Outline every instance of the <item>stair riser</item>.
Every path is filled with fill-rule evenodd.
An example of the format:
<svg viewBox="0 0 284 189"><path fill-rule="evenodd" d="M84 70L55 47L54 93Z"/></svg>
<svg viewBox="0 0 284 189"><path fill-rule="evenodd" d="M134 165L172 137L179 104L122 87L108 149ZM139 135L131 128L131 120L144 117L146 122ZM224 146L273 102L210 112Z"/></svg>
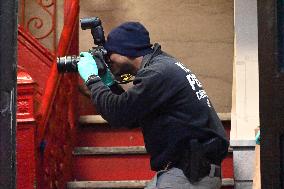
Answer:
<svg viewBox="0 0 284 189"><path fill-rule="evenodd" d="M225 159L223 160L222 165L222 177L225 178L232 178L234 177L233 170L233 155L232 153L233 152L229 153Z"/></svg>
<svg viewBox="0 0 284 189"><path fill-rule="evenodd" d="M100 181L105 180L149 180L154 176L155 172L150 171L148 155L106 155L108 156L102 155L95 156L76 156L74 164L74 175L76 180L96 180Z"/></svg>
<svg viewBox="0 0 284 189"><path fill-rule="evenodd" d="M75 160L73 169L74 170L74 175L76 180L135 180L148 180L152 178L155 173L150 170L149 160L149 156L145 154L143 155L111 155L75 156ZM223 178L233 178L233 167L232 154L229 154L223 162L222 165L222 172Z"/></svg>
<svg viewBox="0 0 284 189"><path fill-rule="evenodd" d="M83 127L78 129L77 136L77 145L75 145L79 147L81 146L85 147L86 146L92 147L93 146L100 147L121 146L144 146L144 142L142 134L140 129L113 129L106 126L90 127L86 126L88 127Z"/></svg>
<svg viewBox="0 0 284 189"><path fill-rule="evenodd" d="M86 126L86 125L78 128L77 135L77 145L75 146L82 147L88 146L90 147L94 146L95 147L100 147L121 146L144 146L144 143L143 136L140 129L123 129L125 128L115 129L111 128L106 124L101 124L98 126L90 126L92 125ZM230 122L228 121L223 121L223 124L225 128L228 138L230 134Z"/></svg>

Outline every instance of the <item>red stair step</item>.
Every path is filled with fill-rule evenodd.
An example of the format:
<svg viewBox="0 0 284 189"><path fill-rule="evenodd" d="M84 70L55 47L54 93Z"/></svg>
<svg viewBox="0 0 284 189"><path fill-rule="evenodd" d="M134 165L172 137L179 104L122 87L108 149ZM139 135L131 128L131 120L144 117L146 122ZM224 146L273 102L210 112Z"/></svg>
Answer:
<svg viewBox="0 0 284 189"><path fill-rule="evenodd" d="M135 147L94 147L76 148L74 152L75 158L74 167L76 180L107 180L124 180L149 179L153 176L154 172L150 170L149 157L146 153L145 147L141 146L137 146ZM233 169L232 153L230 152L222 164L222 174L224 178L233 178L232 168Z"/></svg>

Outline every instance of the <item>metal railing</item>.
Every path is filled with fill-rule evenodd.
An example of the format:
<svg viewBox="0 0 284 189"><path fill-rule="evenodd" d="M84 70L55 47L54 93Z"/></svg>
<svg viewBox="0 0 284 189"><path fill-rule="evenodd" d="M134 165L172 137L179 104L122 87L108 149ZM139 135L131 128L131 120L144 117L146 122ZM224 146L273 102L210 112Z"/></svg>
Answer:
<svg viewBox="0 0 284 189"><path fill-rule="evenodd" d="M66 188L66 182L72 178L72 172L71 168L72 161L73 139L73 132L75 127L76 119L75 109L76 103L74 100L76 95L77 79L77 75L59 74L57 68L56 57L68 55L67 54L71 51L77 48L70 45L74 44L74 35L78 35L79 0L65 0L64 11L65 18L64 20L64 24L55 55L55 57L51 67L50 73L47 79L44 91L36 117L37 123L37 130L36 134L38 151L37 149L37 168L38 188Z"/></svg>
<svg viewBox="0 0 284 189"><path fill-rule="evenodd" d="M72 2L69 9L70 11L68 16L66 20L65 21L59 42L55 59L54 60L49 77L48 77L46 86L45 91L43 95L42 100L37 116L37 120L39 120L39 128L37 137L39 140L37 141L42 141L44 136L44 131L45 133L47 123L51 112L51 108L54 101L54 99L58 89L58 86L62 77L63 76L58 73L57 68L56 61L56 57L63 56L65 56L68 51L72 37L74 29L76 29L76 27L75 27L78 23L79 5L79 1L77 0L72 0Z"/></svg>

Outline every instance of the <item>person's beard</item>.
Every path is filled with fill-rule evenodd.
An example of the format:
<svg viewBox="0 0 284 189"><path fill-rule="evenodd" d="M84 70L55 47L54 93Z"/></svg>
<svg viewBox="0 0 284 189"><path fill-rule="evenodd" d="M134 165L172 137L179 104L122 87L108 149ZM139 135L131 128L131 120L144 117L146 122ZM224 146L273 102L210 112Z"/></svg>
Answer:
<svg viewBox="0 0 284 189"><path fill-rule="evenodd" d="M120 81L122 80L121 76L125 74L130 74L134 76L135 76L137 71L136 72L135 68L131 62L126 62L128 63L123 64L120 68L119 70L113 72L113 76L114 75L116 80Z"/></svg>

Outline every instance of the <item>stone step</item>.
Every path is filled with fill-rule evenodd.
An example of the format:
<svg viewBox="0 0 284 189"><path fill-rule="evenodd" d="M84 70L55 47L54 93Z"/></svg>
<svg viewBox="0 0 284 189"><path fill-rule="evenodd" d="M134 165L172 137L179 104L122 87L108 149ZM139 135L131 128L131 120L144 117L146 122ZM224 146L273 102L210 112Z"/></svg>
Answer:
<svg viewBox="0 0 284 189"><path fill-rule="evenodd" d="M102 118L101 115L83 115L85 116L80 116L79 121L79 122L81 125L92 124L107 124L107 121Z"/></svg>
<svg viewBox="0 0 284 189"><path fill-rule="evenodd" d="M74 155L117 155L126 154L124 155L131 154L145 154L147 153L145 147L143 146L131 146L127 147L76 147L73 152Z"/></svg>
<svg viewBox="0 0 284 189"><path fill-rule="evenodd" d="M118 188L122 189L131 188L133 189L138 188L144 188L149 181L150 180L125 180L123 181L80 181L68 182L67 184L67 188L70 189L93 189L98 188L113 189ZM222 187L227 187L234 186L234 180L231 178L224 178L226 179L222 179Z"/></svg>
<svg viewBox="0 0 284 189"><path fill-rule="evenodd" d="M120 155L137 154L147 154L146 150L144 146L126 146L128 147L122 146L124 147L76 147L73 152L73 155L79 156L82 155ZM232 148L229 148L229 153L232 153Z"/></svg>
<svg viewBox="0 0 284 189"><path fill-rule="evenodd" d="M81 125L86 125L95 124L102 125L107 124L107 121L103 119L100 115L83 115L85 116L80 116L80 117L79 121ZM218 113L218 115L221 121L230 121L231 119L231 113Z"/></svg>

